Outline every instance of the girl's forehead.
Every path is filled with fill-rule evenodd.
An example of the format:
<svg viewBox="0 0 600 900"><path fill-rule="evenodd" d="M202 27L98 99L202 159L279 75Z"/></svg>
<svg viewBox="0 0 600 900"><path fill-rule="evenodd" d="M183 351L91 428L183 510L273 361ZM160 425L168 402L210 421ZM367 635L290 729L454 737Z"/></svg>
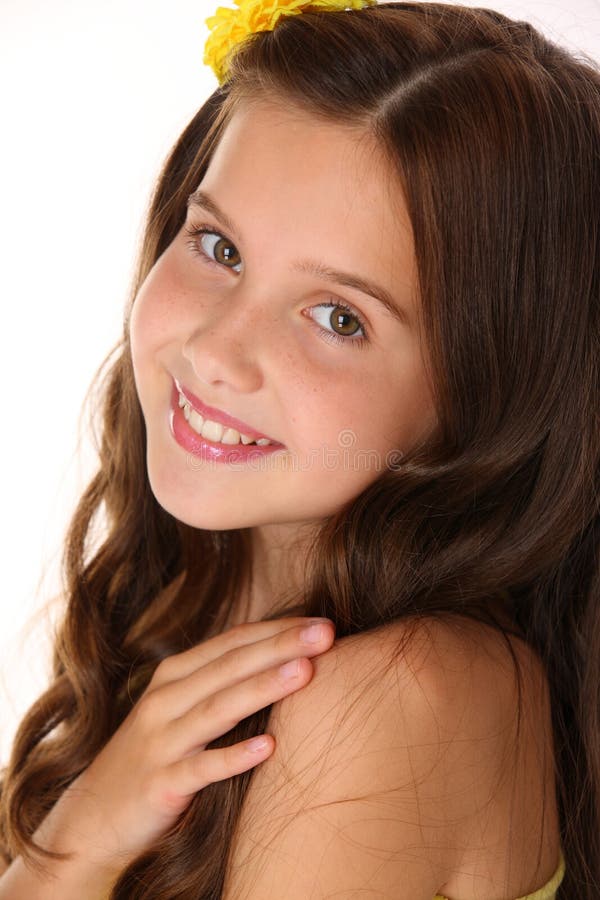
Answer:
<svg viewBox="0 0 600 900"><path fill-rule="evenodd" d="M365 125L333 120L312 112L292 100L285 102L282 98L264 97L241 100L232 107L224 132L242 133L257 144L276 145L285 141L308 142L301 145L310 160L315 161L314 149L323 149L328 144L338 147L345 145L349 152L383 155L372 131Z"/></svg>
<svg viewBox="0 0 600 900"><path fill-rule="evenodd" d="M225 189L232 186L239 197L240 188L250 193L255 189L264 195L265 201L311 204L317 209L324 208L333 214L332 201L340 213L370 219L372 224L386 230L398 230L410 241L412 231L400 179L385 150L373 133L364 126L333 121L311 113L297 104L267 97L238 103L234 106L215 149L205 178Z"/></svg>

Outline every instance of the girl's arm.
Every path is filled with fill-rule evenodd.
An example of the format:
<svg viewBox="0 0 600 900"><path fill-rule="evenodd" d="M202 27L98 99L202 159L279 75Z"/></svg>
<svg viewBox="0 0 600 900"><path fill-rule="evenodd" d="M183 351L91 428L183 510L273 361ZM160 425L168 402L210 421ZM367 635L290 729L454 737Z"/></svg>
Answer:
<svg viewBox="0 0 600 900"><path fill-rule="evenodd" d="M106 900L121 868L102 860L90 851L93 846L93 820L87 816L79 798L75 798L68 789L44 819L34 836L35 841L46 849L58 852L71 852L75 854L71 860L50 860L43 863L48 875L39 875L25 864L21 855L8 866L0 861L0 900L83 900ZM72 824L76 822L76 831Z"/></svg>
<svg viewBox="0 0 600 900"><path fill-rule="evenodd" d="M84 861L60 862L60 868L50 869L55 875L51 880L37 876L25 866L21 857L17 857L9 867L0 868L0 900L22 900L26 897L30 900L80 900L84 897L90 900L105 900L110 894L110 890L116 879L87 866Z"/></svg>
<svg viewBox="0 0 600 900"><path fill-rule="evenodd" d="M62 860L44 860L42 864L48 874L37 874L34 869L26 865L23 857L17 856L9 866L0 858L0 900L99 900L108 900L112 886L128 861L120 863L100 851L96 835L101 833L101 824L94 806L90 804L80 776L64 792L43 820L34 835L34 841L47 850L62 853L73 853L72 859Z"/></svg>

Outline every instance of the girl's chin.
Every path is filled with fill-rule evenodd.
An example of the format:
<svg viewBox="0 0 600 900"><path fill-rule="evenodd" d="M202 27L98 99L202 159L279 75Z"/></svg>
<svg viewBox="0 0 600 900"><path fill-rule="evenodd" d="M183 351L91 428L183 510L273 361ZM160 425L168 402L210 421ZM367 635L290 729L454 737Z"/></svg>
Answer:
<svg viewBox="0 0 600 900"><path fill-rule="evenodd" d="M229 490L229 496L224 497L222 490L209 497L199 484L197 492L190 493L189 485L185 486L180 483L174 483L172 473L154 472L149 467L148 474L150 487L157 502L167 513L184 524L197 529L222 531L250 527L268 522L268 512L263 518L251 512L258 506L258 502L242 502L238 493Z"/></svg>

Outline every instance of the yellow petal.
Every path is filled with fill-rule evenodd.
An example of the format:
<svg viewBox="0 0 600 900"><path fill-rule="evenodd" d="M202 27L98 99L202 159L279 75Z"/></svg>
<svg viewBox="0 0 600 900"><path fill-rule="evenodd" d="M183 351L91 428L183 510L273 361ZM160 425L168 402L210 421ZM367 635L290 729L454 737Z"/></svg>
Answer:
<svg viewBox="0 0 600 900"><path fill-rule="evenodd" d="M205 20L210 32L205 48L203 63L212 67L221 85L227 77L227 57L233 49L251 34L274 29L281 16L296 15L311 8L323 11L329 10L358 9L376 5L377 0L235 0L238 10L225 7L218 7L214 15Z"/></svg>

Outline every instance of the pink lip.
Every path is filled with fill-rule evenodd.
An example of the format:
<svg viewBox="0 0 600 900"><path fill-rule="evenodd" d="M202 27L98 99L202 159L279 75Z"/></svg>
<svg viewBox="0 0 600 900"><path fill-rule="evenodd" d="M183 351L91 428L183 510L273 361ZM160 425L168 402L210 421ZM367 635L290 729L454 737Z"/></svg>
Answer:
<svg viewBox="0 0 600 900"><path fill-rule="evenodd" d="M265 438L272 442L275 445L284 446L267 435L259 432L254 429L249 425L238 419L218 409L208 406L175 379L174 382L176 388L188 401L193 408L204 417L223 425L223 426L232 428L254 440Z"/></svg>

